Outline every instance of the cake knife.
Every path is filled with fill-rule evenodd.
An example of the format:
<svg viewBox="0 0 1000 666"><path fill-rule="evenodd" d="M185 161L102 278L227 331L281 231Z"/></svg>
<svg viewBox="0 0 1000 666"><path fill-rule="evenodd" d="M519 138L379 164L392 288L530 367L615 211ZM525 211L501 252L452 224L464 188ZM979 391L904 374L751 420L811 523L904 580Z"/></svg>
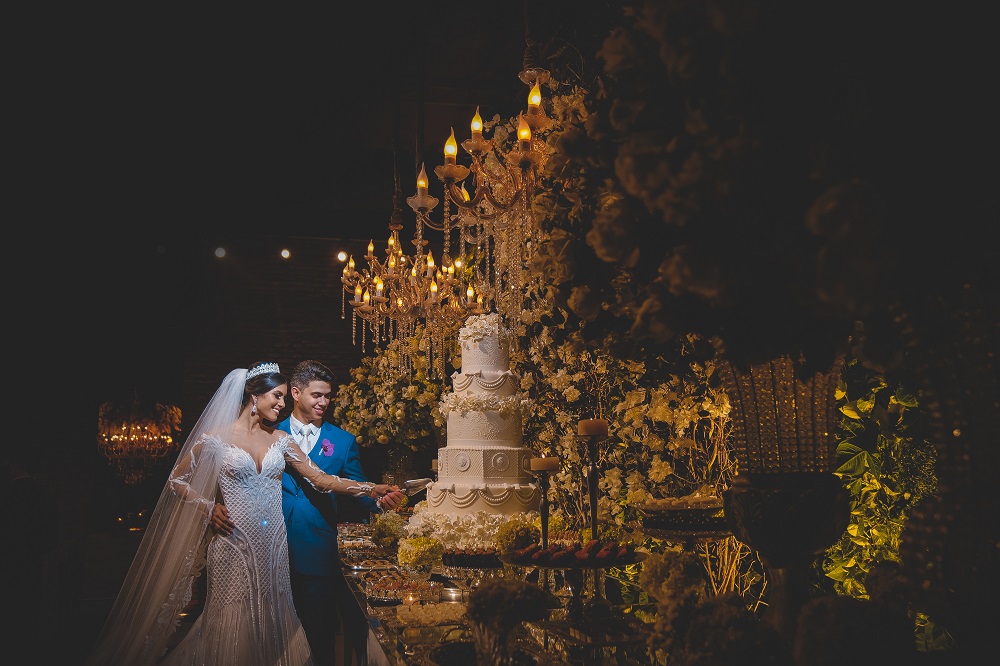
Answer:
<svg viewBox="0 0 1000 666"><path fill-rule="evenodd" d="M430 478L421 478L419 479L415 479L404 481L400 488L401 492L408 496L412 496L420 492L429 484L434 480Z"/></svg>

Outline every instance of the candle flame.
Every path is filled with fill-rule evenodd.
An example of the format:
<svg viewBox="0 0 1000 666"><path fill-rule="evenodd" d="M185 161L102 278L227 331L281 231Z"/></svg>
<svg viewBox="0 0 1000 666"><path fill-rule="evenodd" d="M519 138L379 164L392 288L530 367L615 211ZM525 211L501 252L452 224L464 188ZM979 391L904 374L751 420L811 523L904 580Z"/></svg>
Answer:
<svg viewBox="0 0 1000 666"><path fill-rule="evenodd" d="M519 114L518 127L517 131L519 141L530 141L531 137L531 131L522 114Z"/></svg>
<svg viewBox="0 0 1000 666"><path fill-rule="evenodd" d="M542 96L537 79L534 85L529 92L528 101L529 106L536 107L540 105Z"/></svg>

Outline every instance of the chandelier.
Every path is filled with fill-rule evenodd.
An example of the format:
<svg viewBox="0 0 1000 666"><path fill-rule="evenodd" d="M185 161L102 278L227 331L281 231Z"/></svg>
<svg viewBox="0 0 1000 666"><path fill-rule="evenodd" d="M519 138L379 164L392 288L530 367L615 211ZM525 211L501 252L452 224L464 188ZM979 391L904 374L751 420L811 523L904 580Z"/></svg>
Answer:
<svg viewBox="0 0 1000 666"><path fill-rule="evenodd" d="M362 349L369 337L376 346L385 343L392 352L393 364L400 371L413 373L413 354L426 353L429 376L442 378L459 328L469 315L496 311L506 323L516 320L522 305L525 266L538 242L539 232L532 209L538 169L546 160L546 146L541 134L551 124L542 107L541 85L549 79L549 72L533 65L534 48L530 42L519 79L529 87L526 110L518 114L516 132L512 138L496 118L493 139L484 138L484 123L477 108L470 124L471 136L460 143L467 156L468 166L458 163L458 145L453 128L444 145L443 163L433 169L443 188L442 202L429 194L428 177L423 163L416 181L416 193L405 200L416 216L412 254L407 254L400 239L402 211L398 171L395 175L395 196L384 260L374 255L374 243L370 241L363 268L350 257L342 272L342 318L348 301L352 310L352 341L357 344L359 319ZM443 234L440 261L436 261L423 234L427 228ZM441 219L435 220L431 215L441 202ZM419 344L410 344L416 335L421 338Z"/></svg>
<svg viewBox="0 0 1000 666"><path fill-rule="evenodd" d="M181 410L174 406L157 403L151 407L140 404L135 395L128 404L106 402L100 405L99 410L97 443L99 452L108 459L114 469L127 485L137 485L145 479L159 460L168 455L176 452L177 447L173 435L180 430Z"/></svg>

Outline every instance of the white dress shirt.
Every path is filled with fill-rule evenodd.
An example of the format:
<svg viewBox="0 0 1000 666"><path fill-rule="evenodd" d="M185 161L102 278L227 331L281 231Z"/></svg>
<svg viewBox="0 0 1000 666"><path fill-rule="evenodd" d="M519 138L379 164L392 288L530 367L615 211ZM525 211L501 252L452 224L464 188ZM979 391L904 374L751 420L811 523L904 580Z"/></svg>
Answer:
<svg viewBox="0 0 1000 666"><path fill-rule="evenodd" d="M303 424L294 417L290 417L290 428L295 439L305 454L308 455L315 444L318 434L318 429L311 424Z"/></svg>

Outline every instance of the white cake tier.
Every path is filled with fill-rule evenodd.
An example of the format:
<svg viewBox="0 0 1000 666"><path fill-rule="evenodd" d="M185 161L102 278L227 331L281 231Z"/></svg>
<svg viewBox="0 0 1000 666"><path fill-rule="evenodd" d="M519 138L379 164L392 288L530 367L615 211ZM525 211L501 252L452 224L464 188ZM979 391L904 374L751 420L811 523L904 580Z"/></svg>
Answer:
<svg viewBox="0 0 1000 666"><path fill-rule="evenodd" d="M481 511L493 514L508 515L522 512L537 511L540 503L540 493L536 484L510 484L496 485L445 483L439 482L428 485L426 502L429 510L437 513L459 515L466 515Z"/></svg>
<svg viewBox="0 0 1000 666"><path fill-rule="evenodd" d="M438 450L438 461L439 483L471 485L480 485L523 484L531 482L530 461L533 454L530 449L519 447L501 447L481 444L459 445L449 441L448 445Z"/></svg>
<svg viewBox="0 0 1000 666"><path fill-rule="evenodd" d="M510 367L509 348L509 339L492 336L476 340L461 340L461 372L468 375L483 371L488 372L504 371Z"/></svg>
<svg viewBox="0 0 1000 666"><path fill-rule="evenodd" d="M523 440L522 416L519 410L506 414L495 411L472 411L464 413L454 410L448 413L447 422L447 448L454 446L488 446L521 447Z"/></svg>
<svg viewBox="0 0 1000 666"><path fill-rule="evenodd" d="M507 370L499 371L488 371L484 370L473 374L455 372L452 376L452 382L454 393L460 396L469 395L494 395L498 397L504 397L514 395L518 388L518 381L511 371Z"/></svg>

